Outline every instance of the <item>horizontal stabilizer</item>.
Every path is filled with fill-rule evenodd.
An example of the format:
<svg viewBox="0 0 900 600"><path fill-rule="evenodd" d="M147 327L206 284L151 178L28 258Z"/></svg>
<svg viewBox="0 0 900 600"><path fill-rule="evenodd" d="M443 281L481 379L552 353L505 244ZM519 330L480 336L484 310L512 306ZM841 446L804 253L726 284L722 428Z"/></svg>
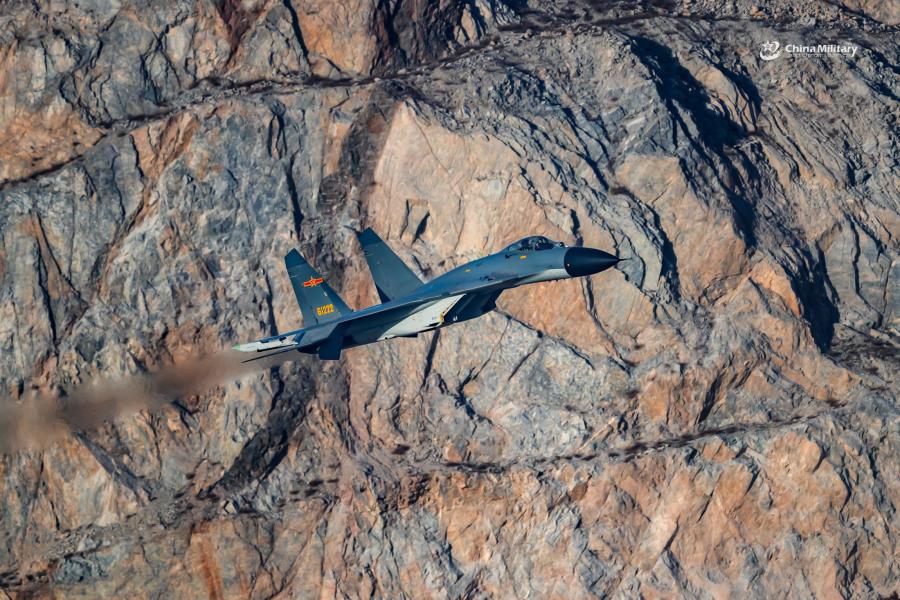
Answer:
<svg viewBox="0 0 900 600"><path fill-rule="evenodd" d="M333 289L327 284L322 276L294 249L285 256L285 264L299 305L302 313L305 327L309 327L335 320L353 312Z"/></svg>
<svg viewBox="0 0 900 600"><path fill-rule="evenodd" d="M363 248L365 257L381 301L387 302L410 294L421 286L422 282L409 268L371 228L368 228L357 236Z"/></svg>

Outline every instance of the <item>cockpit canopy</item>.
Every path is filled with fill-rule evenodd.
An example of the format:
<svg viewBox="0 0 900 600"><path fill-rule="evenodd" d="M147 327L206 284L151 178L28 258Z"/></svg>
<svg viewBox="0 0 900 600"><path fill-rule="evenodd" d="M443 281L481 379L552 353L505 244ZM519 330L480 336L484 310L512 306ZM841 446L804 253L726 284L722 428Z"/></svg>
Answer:
<svg viewBox="0 0 900 600"><path fill-rule="evenodd" d="M556 247L564 247L565 245L561 242L555 242L543 236L531 236L522 239L505 248L504 252L509 253L533 251L540 251L550 249Z"/></svg>

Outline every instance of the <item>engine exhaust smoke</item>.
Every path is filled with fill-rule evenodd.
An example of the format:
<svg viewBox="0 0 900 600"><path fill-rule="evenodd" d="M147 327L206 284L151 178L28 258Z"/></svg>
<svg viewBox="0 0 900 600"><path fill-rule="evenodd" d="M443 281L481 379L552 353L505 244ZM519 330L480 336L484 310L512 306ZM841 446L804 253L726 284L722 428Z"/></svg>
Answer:
<svg viewBox="0 0 900 600"><path fill-rule="evenodd" d="M188 359L152 372L114 380L98 381L80 386L64 397L29 391L18 401L7 400L0 405L0 454L7 454L26 449L39 450L59 440L69 433L95 428L105 421L144 409L159 410L178 398L195 394L252 372L268 368L290 358L296 358L296 353L290 352L246 362L247 354L230 350L197 359Z"/></svg>

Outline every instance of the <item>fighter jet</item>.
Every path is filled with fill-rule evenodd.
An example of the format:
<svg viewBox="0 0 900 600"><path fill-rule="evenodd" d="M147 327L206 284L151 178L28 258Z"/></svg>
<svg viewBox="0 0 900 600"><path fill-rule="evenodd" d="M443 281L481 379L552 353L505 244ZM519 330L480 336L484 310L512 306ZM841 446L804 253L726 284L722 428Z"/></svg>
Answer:
<svg viewBox="0 0 900 600"><path fill-rule="evenodd" d="M342 350L396 337L409 337L481 316L495 309L498 297L504 290L528 284L593 275L614 266L620 259L604 251L585 247L570 247L542 236L526 237L495 253L462 265L425 283L405 264L372 229L368 228L358 235L381 303L358 311L352 310L295 248L284 257L285 265L303 317L304 328L236 346L236 350L253 354L246 362L288 352L315 354L322 360L339 360Z"/></svg>

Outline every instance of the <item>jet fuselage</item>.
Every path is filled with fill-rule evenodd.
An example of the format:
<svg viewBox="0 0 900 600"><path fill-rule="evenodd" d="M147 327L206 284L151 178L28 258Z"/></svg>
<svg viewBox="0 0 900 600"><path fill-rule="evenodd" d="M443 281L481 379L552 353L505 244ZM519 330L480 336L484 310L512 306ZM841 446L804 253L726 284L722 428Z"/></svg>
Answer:
<svg viewBox="0 0 900 600"><path fill-rule="evenodd" d="M591 275L614 266L620 259L605 252L591 248L571 247L540 237L525 238L494 254L474 260L451 270L423 284L370 229L360 236L379 294L386 302L352 312L326 284L321 300L316 289L325 282L295 251L285 258L304 316L323 320L311 326L235 347L240 351L260 353L264 356L291 350L308 353L317 353L323 358L337 358L343 349L398 337L414 337L420 333L477 317L494 310L497 297L505 290L527 284ZM391 299L390 295L403 294Z"/></svg>

